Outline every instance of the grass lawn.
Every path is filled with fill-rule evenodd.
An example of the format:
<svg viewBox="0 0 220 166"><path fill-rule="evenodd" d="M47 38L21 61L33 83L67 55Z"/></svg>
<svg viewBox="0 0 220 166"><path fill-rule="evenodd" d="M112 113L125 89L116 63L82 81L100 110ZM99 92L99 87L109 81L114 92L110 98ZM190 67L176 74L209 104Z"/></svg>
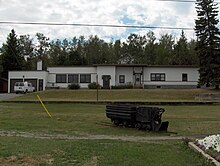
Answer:
<svg viewBox="0 0 220 166"><path fill-rule="evenodd" d="M170 121L169 133L158 133L139 131L135 129L118 127L114 127L105 116L105 105L73 104L45 104L53 118L49 118L40 104L8 103L0 103L0 131L16 131L34 133L57 134L66 134L70 136L84 136L97 135L120 136L155 136L176 135L180 136L185 135L198 135L219 133L220 123L220 105L206 106L163 106L167 110L163 115L163 119ZM52 163L52 165L82 165L89 166L102 165L107 166L112 165L117 166L138 165L167 165L171 166L186 165L198 166L210 165L201 156L189 149L183 141L158 141L136 142L109 140L73 140L51 139L24 138L20 137L6 137L2 136L0 139L0 165L44 165L48 165Z"/></svg>
<svg viewBox="0 0 220 166"><path fill-rule="evenodd" d="M194 99L197 94L206 93L220 93L220 91L216 90L194 89L140 89L131 89L127 90L99 90L99 101L199 101ZM36 95L39 94L43 101L96 101L96 94L97 94L96 90L46 90L48 91L34 93L25 95L12 99L10 100L36 101L37 99Z"/></svg>
<svg viewBox="0 0 220 166"><path fill-rule="evenodd" d="M63 165L96 166L96 165L103 166L146 166L144 165L153 166L181 166L185 165L190 166L207 166L211 164L187 147L187 145L180 141L154 141L143 143L100 140L92 140L88 141L82 140L48 140L24 138L4 137L0 137L0 164L9 165L42 165Z"/></svg>
<svg viewBox="0 0 220 166"><path fill-rule="evenodd" d="M40 104L29 104L7 103L0 103L0 130L13 130L37 132L50 133L56 133L74 135L85 135L89 134L96 135L94 134L105 135L126 135L135 136L162 135L177 133L177 135L200 135L215 134L219 133L220 123L220 105L206 106L160 106L166 109L165 113L162 115L163 120L167 120L171 123L168 129L169 133L157 133L140 131L131 128L115 127L111 124L110 119L106 118L105 113L105 105L74 104L45 104L53 118L49 118Z"/></svg>
<svg viewBox="0 0 220 166"><path fill-rule="evenodd" d="M39 103L32 104L18 103L0 103L0 131L11 132L25 132L36 135L45 134L55 135L64 134L68 136L84 137L95 136L122 137L132 137L136 140L138 137L159 136L193 136L215 134L219 134L220 122L220 105L175 106L159 106L167 109L162 116L163 120L168 120L170 123L167 133L158 133L142 131L130 128L116 127L111 124L110 119L106 118L105 113L105 105L73 104L45 104L53 118L48 117L45 111ZM212 165L204 160L201 156L189 149L183 141L155 141L135 142L104 139L85 139L79 140L75 139L71 140L65 139L47 139L0 136L0 165L8 165L12 166L23 165L75 165L94 166L99 165L110 166L126 166L157 165L179 166L177 165L197 166ZM153 89L134 89L130 90L99 90L99 101L191 101L195 101L195 95L203 93L218 93L220 91L196 89L191 90ZM40 92L24 95L11 100L37 101L36 95L39 94L43 101L96 101L96 90L48 90L50 91Z"/></svg>

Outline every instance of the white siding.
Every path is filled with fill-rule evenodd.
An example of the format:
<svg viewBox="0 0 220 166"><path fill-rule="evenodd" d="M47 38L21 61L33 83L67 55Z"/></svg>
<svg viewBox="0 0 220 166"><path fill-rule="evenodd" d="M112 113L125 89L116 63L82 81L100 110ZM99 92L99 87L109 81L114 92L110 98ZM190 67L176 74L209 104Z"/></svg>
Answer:
<svg viewBox="0 0 220 166"><path fill-rule="evenodd" d="M116 85L120 85L119 80L119 75L125 75L125 84L129 84L129 83L133 84L133 67L117 67L116 70Z"/></svg>
<svg viewBox="0 0 220 166"><path fill-rule="evenodd" d="M170 67L145 67L144 70L144 84L147 85L197 85L198 79L199 77L198 68L189 68L183 67L185 68L176 67L178 68ZM165 73L165 81L151 81L151 73ZM188 80L187 82L183 82L182 79L182 74L187 74L188 76Z"/></svg>
<svg viewBox="0 0 220 166"><path fill-rule="evenodd" d="M8 78L9 78L8 85L8 93L10 93L10 79L23 79L23 77L26 79L43 79L43 89L44 91L47 84L48 72L44 71L9 71Z"/></svg>
<svg viewBox="0 0 220 166"><path fill-rule="evenodd" d="M48 78L48 82L47 86L50 87L53 85L57 87L63 88L67 88L69 83L56 83L56 74L79 74L79 81L80 79L80 74L91 74L91 82L96 82L96 67L48 67L47 69L49 73L50 73ZM79 83L80 87L83 88L88 88L88 83Z"/></svg>
<svg viewBox="0 0 220 166"><path fill-rule="evenodd" d="M97 66L98 82L101 86L103 86L103 82L102 77L104 75L110 75L111 77L110 82L110 86L115 86L115 81L116 83L115 79L116 75L116 67L114 66Z"/></svg>

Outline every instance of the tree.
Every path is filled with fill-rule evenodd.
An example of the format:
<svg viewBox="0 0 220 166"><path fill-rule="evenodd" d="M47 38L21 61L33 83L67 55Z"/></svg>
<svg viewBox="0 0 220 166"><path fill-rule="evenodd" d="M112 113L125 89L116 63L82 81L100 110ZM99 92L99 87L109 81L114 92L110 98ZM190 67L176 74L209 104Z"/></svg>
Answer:
<svg viewBox="0 0 220 166"><path fill-rule="evenodd" d="M218 14L217 7L217 3L214 3L214 0L197 0L196 3L197 17L198 17L196 21L195 32L197 36L198 41L197 42L196 50L199 57L199 71L200 75L199 84L202 85L219 87L220 83L220 45L219 47L220 41L220 36L219 38L220 33L218 28L217 25L219 21L217 18Z"/></svg>
<svg viewBox="0 0 220 166"><path fill-rule="evenodd" d="M127 39L126 43L123 43L123 49L122 53L121 63L130 63L141 64L146 63L147 59L145 54L144 52L146 44L147 43L146 36L142 36L135 34L130 34Z"/></svg>
<svg viewBox="0 0 220 166"><path fill-rule="evenodd" d="M18 40L20 51L21 55L25 58L25 67L24 65L25 70L34 70L36 66L34 63L35 62L34 59L35 58L34 55L34 49L33 38L29 38L31 37L28 35L21 35L19 39Z"/></svg>
<svg viewBox="0 0 220 166"><path fill-rule="evenodd" d="M88 66L89 65L95 64L99 64L103 63L102 59L103 59L101 51L102 47L103 44L105 43L104 40L98 38L98 36L90 36L88 40L85 44L84 46L85 54Z"/></svg>
<svg viewBox="0 0 220 166"><path fill-rule="evenodd" d="M187 39L185 36L184 31L182 31L181 35L178 41L177 40L177 44L174 47L174 56L171 60L171 64L178 65L190 65L191 63L191 59L190 57L188 44Z"/></svg>
<svg viewBox="0 0 220 166"><path fill-rule="evenodd" d="M160 37L159 42L156 46L156 51L157 55L155 61L156 61L155 64L160 65L166 65L170 64L171 60L172 57L173 59L173 51L174 41L173 36L168 34L163 34L165 35L161 35L161 39Z"/></svg>
<svg viewBox="0 0 220 166"><path fill-rule="evenodd" d="M113 51L112 49L113 53L113 62L117 64L118 62L119 64L119 58L120 60L122 50L121 45L121 41L120 40L116 40L114 44L113 45Z"/></svg>
<svg viewBox="0 0 220 166"><path fill-rule="evenodd" d="M21 55L19 44L19 40L18 42L17 36L14 30L15 29L12 29L7 38L6 44L3 44L2 51L2 64L3 70L2 75L4 78L8 78L8 71L19 70L25 69L24 68L24 57L25 56Z"/></svg>
<svg viewBox="0 0 220 166"><path fill-rule="evenodd" d="M189 55L191 63L191 65L195 65L198 66L199 64L199 59L197 54L196 53L196 49L195 51L196 45L197 42L193 39L191 39L189 43L188 41Z"/></svg>
<svg viewBox="0 0 220 166"><path fill-rule="evenodd" d="M156 50L155 46L156 36L155 38L154 32L150 31L147 33L147 43L145 49L145 54L147 58L146 61L146 63L150 65L154 65L155 64L156 54Z"/></svg>
<svg viewBox="0 0 220 166"><path fill-rule="evenodd" d="M0 77L2 77L3 68L2 64L3 56L1 52L1 48L0 50Z"/></svg>
<svg viewBox="0 0 220 166"><path fill-rule="evenodd" d="M45 68L50 64L49 55L48 57L49 46L50 48L49 38L48 38L41 33L37 33L36 35L37 39L37 45L35 47L35 55L37 56L37 60L42 60L43 62L43 69L47 69Z"/></svg>

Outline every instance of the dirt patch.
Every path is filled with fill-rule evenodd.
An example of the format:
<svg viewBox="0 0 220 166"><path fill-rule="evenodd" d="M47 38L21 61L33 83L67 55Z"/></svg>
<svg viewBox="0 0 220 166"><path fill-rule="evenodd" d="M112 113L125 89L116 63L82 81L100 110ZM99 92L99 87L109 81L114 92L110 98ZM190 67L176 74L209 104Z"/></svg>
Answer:
<svg viewBox="0 0 220 166"><path fill-rule="evenodd" d="M49 155L41 156L36 157L38 158L34 158L30 156L13 156L15 155L3 158L0 158L0 165L9 166L28 166L38 164L46 164L50 165L53 164L54 159Z"/></svg>
<svg viewBox="0 0 220 166"><path fill-rule="evenodd" d="M122 141L139 142L144 142L154 140L173 140L194 139L199 138L201 137L193 136L124 136L106 135L96 135L86 134L83 136L73 136L62 134L54 134L36 133L25 132L15 131L4 131L0 130L0 136L11 137L20 137L29 138L48 139L55 139L74 140L118 140Z"/></svg>
<svg viewBox="0 0 220 166"><path fill-rule="evenodd" d="M220 100L220 93L211 93L207 94L199 94L195 96L195 100Z"/></svg>

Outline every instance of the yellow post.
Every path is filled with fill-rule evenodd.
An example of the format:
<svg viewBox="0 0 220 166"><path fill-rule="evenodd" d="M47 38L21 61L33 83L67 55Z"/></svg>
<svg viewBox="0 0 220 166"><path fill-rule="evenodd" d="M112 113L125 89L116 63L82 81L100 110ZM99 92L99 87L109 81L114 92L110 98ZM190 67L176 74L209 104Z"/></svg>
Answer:
<svg viewBox="0 0 220 166"><path fill-rule="evenodd" d="M38 98L41 104L47 113L50 118L52 118L51 114L49 112L43 103L40 97L37 95Z"/></svg>

